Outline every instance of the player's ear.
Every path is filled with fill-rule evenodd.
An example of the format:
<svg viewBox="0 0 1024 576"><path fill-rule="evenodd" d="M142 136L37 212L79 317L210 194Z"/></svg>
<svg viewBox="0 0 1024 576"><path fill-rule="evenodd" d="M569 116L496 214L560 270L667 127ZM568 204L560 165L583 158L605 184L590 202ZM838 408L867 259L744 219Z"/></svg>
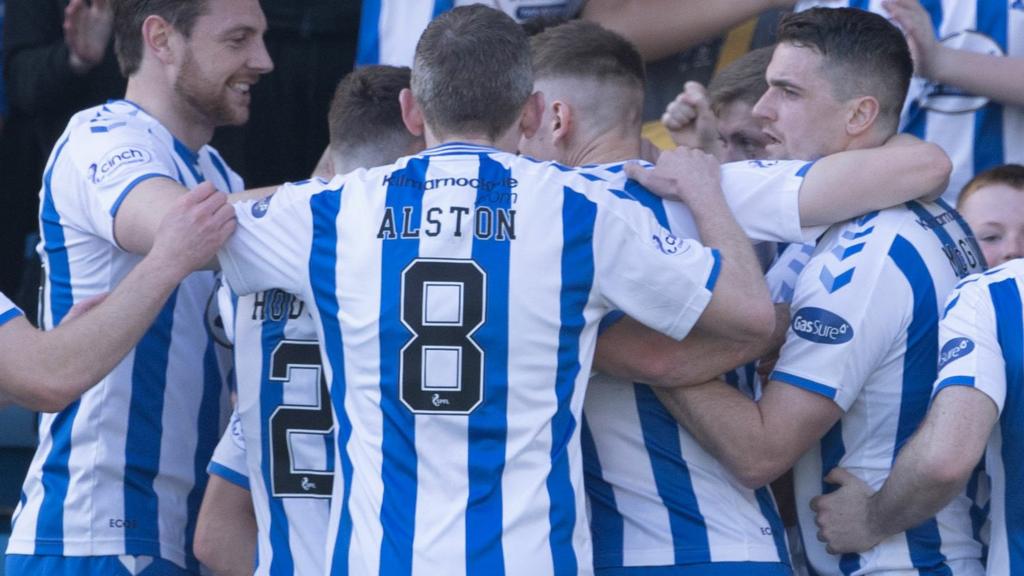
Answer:
<svg viewBox="0 0 1024 576"><path fill-rule="evenodd" d="M400 91L399 97L403 123L411 134L415 136L422 136L424 133L424 120L421 108L409 88L405 88Z"/></svg>
<svg viewBox="0 0 1024 576"><path fill-rule="evenodd" d="M561 101L555 101L551 104L552 108L552 142L557 145L564 145L569 138L573 125L574 120L572 108L568 103Z"/></svg>
<svg viewBox="0 0 1024 576"><path fill-rule="evenodd" d="M520 131L524 137L529 138L533 136L539 128L543 116L544 102L544 97L542 92L534 92L528 98L522 110L520 121Z"/></svg>
<svg viewBox="0 0 1024 576"><path fill-rule="evenodd" d="M853 99L849 101L846 127L847 134L852 137L857 137L866 133L874 127L878 118L880 111L880 105L877 99L871 96L864 96Z"/></svg>
<svg viewBox="0 0 1024 576"><path fill-rule="evenodd" d="M174 62L175 57L172 38L174 34L174 27L162 17L155 15L150 15L144 20L141 31L143 41L148 51L153 53L163 64L170 64Z"/></svg>

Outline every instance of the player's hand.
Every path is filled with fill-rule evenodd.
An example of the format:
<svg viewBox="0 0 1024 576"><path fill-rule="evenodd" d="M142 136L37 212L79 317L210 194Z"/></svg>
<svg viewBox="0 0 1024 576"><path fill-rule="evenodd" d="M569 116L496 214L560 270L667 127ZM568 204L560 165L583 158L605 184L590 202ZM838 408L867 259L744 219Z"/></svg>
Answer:
<svg viewBox="0 0 1024 576"><path fill-rule="evenodd" d="M667 107L661 119L676 145L700 149L718 156L717 150L721 148L716 116L711 109L709 96L705 87L696 81L685 82L684 89Z"/></svg>
<svg viewBox="0 0 1024 576"><path fill-rule="evenodd" d="M113 12L108 0L71 0L65 10L64 15L63 28L65 41L69 49L69 60L72 68L76 73L84 74L100 63L103 59L108 45L111 40L113 28Z"/></svg>
<svg viewBox="0 0 1024 576"><path fill-rule="evenodd" d="M164 218L158 230L149 257L161 259L165 264L184 276L212 261L217 252L235 230L236 222L234 209L227 201L227 195L217 191L211 183L205 182L182 196Z"/></svg>
<svg viewBox="0 0 1024 576"><path fill-rule="evenodd" d="M831 554L855 553L867 550L878 544L883 538L875 535L870 528L869 521L868 501L874 492L866 483L844 469L836 467L831 470L824 480L840 487L834 492L813 498L810 503L810 507L816 514L815 521L819 528L817 536L818 540L827 544L827 551Z"/></svg>
<svg viewBox="0 0 1024 576"><path fill-rule="evenodd" d="M665 151L661 153L653 169L645 169L637 164L627 164L625 169L628 176L638 182L652 192L663 198L682 201L693 209L698 208L702 200L714 195L721 197L720 167L716 158L699 150L691 148L680 147L673 150Z"/></svg>
<svg viewBox="0 0 1024 576"><path fill-rule="evenodd" d="M932 20L930 16L918 0L883 0L883 6L903 31L909 45L914 62L916 75L933 80L942 47L936 38Z"/></svg>

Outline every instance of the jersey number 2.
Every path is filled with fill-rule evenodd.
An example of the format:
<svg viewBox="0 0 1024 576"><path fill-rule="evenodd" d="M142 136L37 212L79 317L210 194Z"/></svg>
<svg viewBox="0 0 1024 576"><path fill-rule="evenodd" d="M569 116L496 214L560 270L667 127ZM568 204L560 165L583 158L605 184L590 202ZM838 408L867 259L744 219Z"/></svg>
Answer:
<svg viewBox="0 0 1024 576"><path fill-rule="evenodd" d="M326 498L332 495L333 473L328 470L304 470L297 466L292 441L292 434L328 436L333 430L333 416L326 379L323 370L319 346L316 341L292 341L286 340L279 343L271 357L270 380L286 385L292 381L296 370L304 369L315 370L317 382L316 405L299 405L283 404L275 409L269 420L271 437L271 472L273 497L305 497ZM324 450L333 450L333 444L324 441Z"/></svg>
<svg viewBox="0 0 1024 576"><path fill-rule="evenodd" d="M399 376L402 402L414 413L470 414L483 400L483 377L484 353L471 336L483 324L485 313L486 275L474 261L418 258L403 271L401 312L403 324L414 334L402 349Z"/></svg>

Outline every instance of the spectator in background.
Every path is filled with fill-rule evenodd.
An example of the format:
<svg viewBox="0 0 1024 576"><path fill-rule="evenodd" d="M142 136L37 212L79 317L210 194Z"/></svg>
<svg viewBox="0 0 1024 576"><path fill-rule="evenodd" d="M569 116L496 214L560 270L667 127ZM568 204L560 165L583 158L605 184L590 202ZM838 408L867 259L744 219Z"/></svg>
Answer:
<svg viewBox="0 0 1024 576"><path fill-rule="evenodd" d="M335 88L342 77L353 68L361 2L356 0L261 0L260 4L267 18L268 28L265 38L268 53L276 65L273 72L263 77L251 90L252 103L250 120L244 127L220 128L212 144L242 176L249 188L308 178L328 143L327 114Z"/></svg>
<svg viewBox="0 0 1024 576"><path fill-rule="evenodd" d="M0 221L0 261L4 262L0 275L0 288L15 296L15 302L32 311L39 277L35 258L31 250L34 240L25 240L36 228L37 194L45 161L58 137L74 112L124 94L125 80L121 77L112 48L112 13L107 0L6 0L3 41L4 78L10 114L5 120L4 136L0 146L0 170L4 175Z"/></svg>
<svg viewBox="0 0 1024 576"><path fill-rule="evenodd" d="M1008 164L989 169L975 176L962 190L957 201L957 209L973 230L989 267L995 267L1007 261L1024 256L1024 166L1017 164Z"/></svg>
<svg viewBox="0 0 1024 576"><path fill-rule="evenodd" d="M864 8L893 19L904 30L913 53L916 77L909 93L901 130L942 146L953 160L954 168L944 199L955 203L959 192L973 175L992 167L1008 163L1024 163L1024 42L1015 41L1024 36L1024 3L1006 0L979 0L975 2L943 2L939 0L884 0L878 3L859 0L801 0L795 8L800 10L815 6Z"/></svg>

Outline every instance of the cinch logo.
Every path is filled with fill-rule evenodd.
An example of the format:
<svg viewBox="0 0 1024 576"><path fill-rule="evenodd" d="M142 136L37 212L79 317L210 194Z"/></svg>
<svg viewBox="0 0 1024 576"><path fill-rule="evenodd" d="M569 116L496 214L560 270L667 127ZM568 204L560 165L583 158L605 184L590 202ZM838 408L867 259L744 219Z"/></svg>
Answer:
<svg viewBox="0 0 1024 576"><path fill-rule="evenodd" d="M751 160L747 162L751 167L768 168L774 166L778 164L778 160Z"/></svg>
<svg viewBox="0 0 1024 576"><path fill-rule="evenodd" d="M940 351L938 369L940 370L948 364L971 353L976 345L968 338L961 337L952 339L944 345Z"/></svg>
<svg viewBox="0 0 1024 576"><path fill-rule="evenodd" d="M92 164L89 168L89 177L93 184L98 184L123 166L149 162L151 159L150 153L142 149L132 148L121 148L115 150L102 159L99 163Z"/></svg>
<svg viewBox="0 0 1024 576"><path fill-rule="evenodd" d="M840 344L850 341L854 335L853 327L841 317L827 310L814 307L806 307L797 311L792 321L791 327L798 336L810 341L823 344Z"/></svg>

